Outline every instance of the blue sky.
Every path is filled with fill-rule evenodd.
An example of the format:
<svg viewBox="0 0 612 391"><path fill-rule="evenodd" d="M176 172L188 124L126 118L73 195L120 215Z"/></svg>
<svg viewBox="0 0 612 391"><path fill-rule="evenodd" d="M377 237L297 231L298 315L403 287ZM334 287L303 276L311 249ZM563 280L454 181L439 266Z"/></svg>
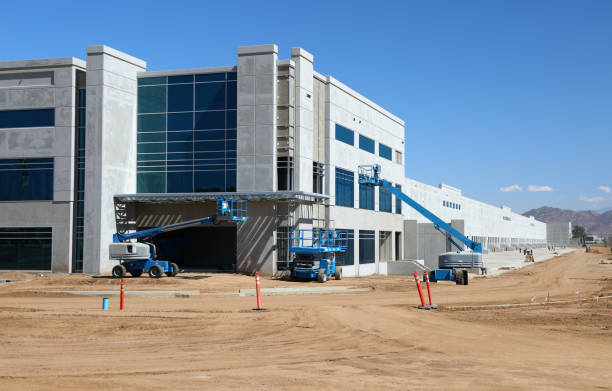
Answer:
<svg viewBox="0 0 612 391"><path fill-rule="evenodd" d="M236 46L269 43L279 44L279 58L288 58L292 46L301 46L315 55L315 68L342 81L406 121L406 175L429 184L445 183L461 188L466 196L496 205L506 204L519 212L544 205L581 210L612 207L612 2L603 0L421 1L376 2L346 1L288 1L176 2L107 1L103 2L13 2L3 5L3 21L0 25L0 60L74 56L85 58L85 46L103 43L148 61L148 70L175 69L236 64Z"/></svg>

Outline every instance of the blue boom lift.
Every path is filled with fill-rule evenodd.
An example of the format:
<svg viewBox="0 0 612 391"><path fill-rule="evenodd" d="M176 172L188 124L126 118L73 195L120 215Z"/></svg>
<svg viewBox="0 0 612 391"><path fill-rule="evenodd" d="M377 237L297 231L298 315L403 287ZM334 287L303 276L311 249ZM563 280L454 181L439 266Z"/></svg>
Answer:
<svg viewBox="0 0 612 391"><path fill-rule="evenodd" d="M326 282L329 276L333 275L336 280L342 279L342 267L336 265L336 253L347 251L348 237L348 231L344 230L301 229L291 230L290 237L290 251L296 255L291 264L291 279L305 279L312 280L316 279L322 283Z"/></svg>
<svg viewBox="0 0 612 391"><path fill-rule="evenodd" d="M139 277L143 272L147 272L151 278L161 278L164 273L169 276L175 276L179 270L177 263L157 259L156 249L154 244L144 241L162 233L193 227L209 224L219 224L223 221L241 222L247 220L247 205L246 200L241 200L218 198L216 202L216 214L209 217L179 223L161 227L157 227L131 233L113 233L113 242L109 246L109 258L121 262L112 268L112 276L116 278L123 278L128 271L133 277ZM132 240L140 240L144 242L132 242Z"/></svg>
<svg viewBox="0 0 612 391"><path fill-rule="evenodd" d="M478 268L485 272L486 270L483 265L482 260L482 247L481 243L473 241L468 238L424 207L395 187L389 182L379 177L381 171L380 164L359 166L358 170L359 178L359 183L371 186L379 186L388 190L398 198L409 205L433 223L435 229L447 235L448 240L460 251L457 253L444 253L439 256L439 269L433 270L430 277L431 281L444 280L457 281L457 283L467 284L467 269ZM472 252L466 252L453 238L465 245Z"/></svg>

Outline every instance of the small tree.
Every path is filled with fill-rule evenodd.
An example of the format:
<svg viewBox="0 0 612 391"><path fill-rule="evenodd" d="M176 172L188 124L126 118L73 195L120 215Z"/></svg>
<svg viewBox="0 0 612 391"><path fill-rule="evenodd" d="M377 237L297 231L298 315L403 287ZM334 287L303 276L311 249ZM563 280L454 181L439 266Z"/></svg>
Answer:
<svg viewBox="0 0 612 391"><path fill-rule="evenodd" d="M584 227L580 226L576 225L578 226L574 226L572 230L572 238L577 238L579 239L581 244L583 244L583 239L585 232L585 231Z"/></svg>

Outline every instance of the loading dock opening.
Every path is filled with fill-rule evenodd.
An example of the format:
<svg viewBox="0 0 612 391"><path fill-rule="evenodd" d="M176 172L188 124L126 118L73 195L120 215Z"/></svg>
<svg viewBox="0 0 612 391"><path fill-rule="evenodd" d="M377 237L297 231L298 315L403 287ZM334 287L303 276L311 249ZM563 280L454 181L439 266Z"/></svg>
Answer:
<svg viewBox="0 0 612 391"><path fill-rule="evenodd" d="M233 271L236 265L237 235L237 226L214 226L212 227L196 227L164 233L154 237L152 241L156 246L160 258L169 260L178 264L180 268L189 271Z"/></svg>

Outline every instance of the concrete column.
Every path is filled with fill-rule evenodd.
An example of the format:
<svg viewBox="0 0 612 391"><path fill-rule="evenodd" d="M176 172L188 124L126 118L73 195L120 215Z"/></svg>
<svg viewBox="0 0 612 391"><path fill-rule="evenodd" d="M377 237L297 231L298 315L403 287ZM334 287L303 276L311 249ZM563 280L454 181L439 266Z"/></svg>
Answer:
<svg viewBox="0 0 612 391"><path fill-rule="evenodd" d="M291 48L291 59L295 62L296 76L296 135L295 190L312 192L313 187L312 179L313 173L313 55L303 49L298 47Z"/></svg>
<svg viewBox="0 0 612 391"><path fill-rule="evenodd" d="M108 258L108 245L112 240L112 235L115 231L115 222L113 196L117 194L136 192L136 154L137 73L146 70L146 62L106 46L87 46L87 100L86 119L87 123L86 142L85 216L84 239L84 273L108 273L113 265Z"/></svg>
<svg viewBox="0 0 612 391"><path fill-rule="evenodd" d="M238 107L237 114L238 118L237 161L237 191L277 191L276 119L277 71L277 46L273 44L238 47Z"/></svg>

